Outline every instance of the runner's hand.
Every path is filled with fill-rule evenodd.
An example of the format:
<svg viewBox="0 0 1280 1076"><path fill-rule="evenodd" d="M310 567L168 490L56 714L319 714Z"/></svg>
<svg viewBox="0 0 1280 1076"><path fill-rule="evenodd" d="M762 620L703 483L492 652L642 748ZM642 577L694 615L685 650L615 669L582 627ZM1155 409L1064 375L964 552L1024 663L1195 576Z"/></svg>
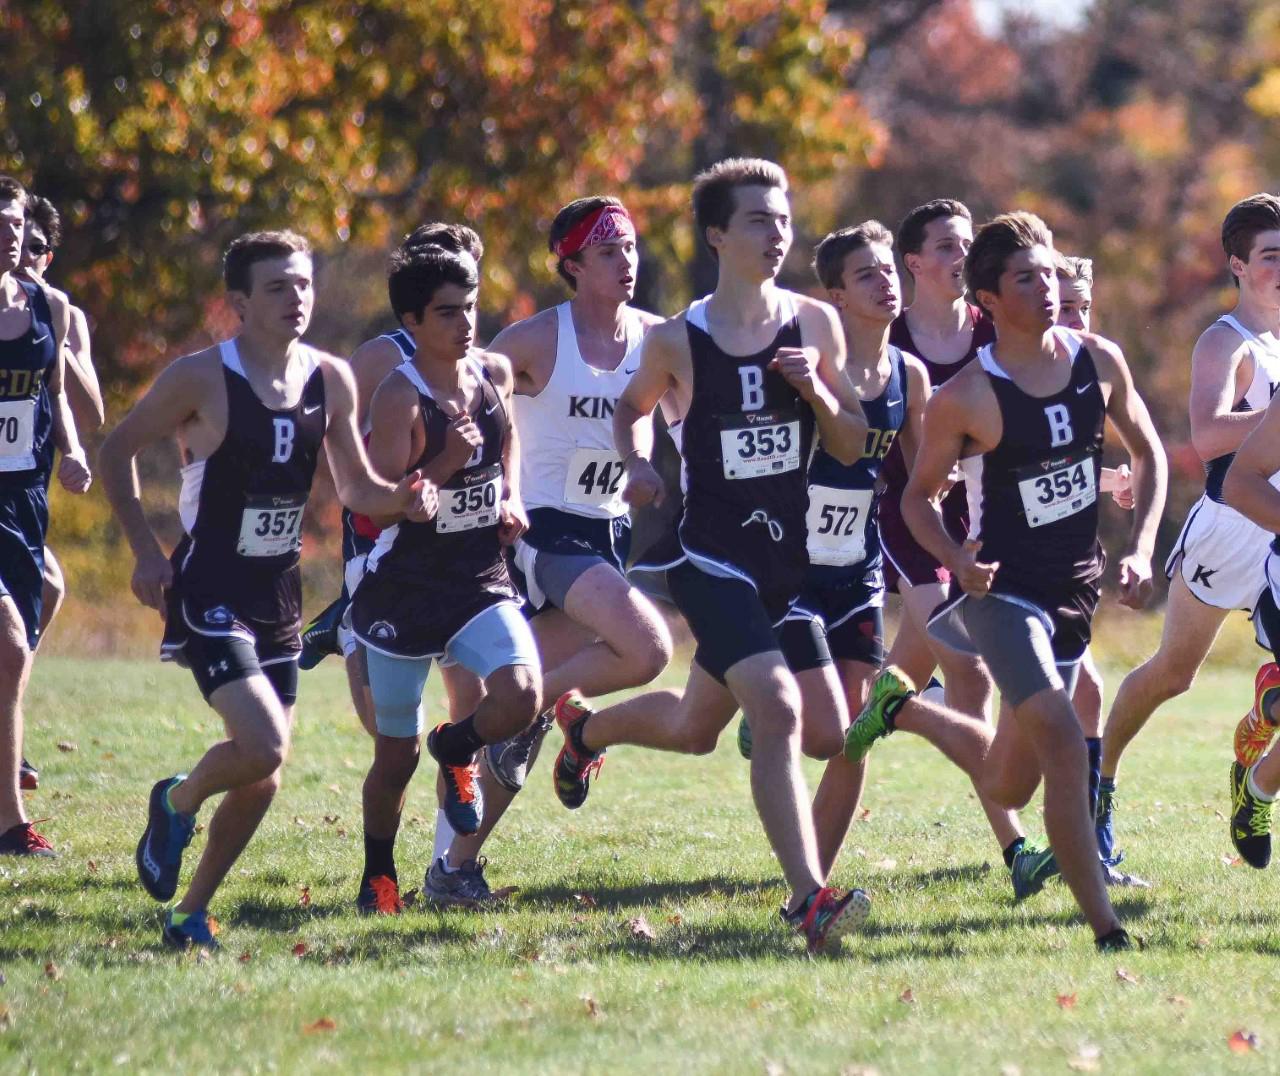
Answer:
<svg viewBox="0 0 1280 1076"><path fill-rule="evenodd" d="M623 494L623 500L634 508L661 505L665 498L665 486L662 479L650 461L638 455L632 455L626 463L626 484Z"/></svg>
<svg viewBox="0 0 1280 1076"><path fill-rule="evenodd" d="M781 374L803 399L811 401L815 398L818 376L819 351L814 347L779 347L768 366Z"/></svg>
<svg viewBox="0 0 1280 1076"><path fill-rule="evenodd" d="M981 540L969 539L963 543L960 557L952 572L966 595L977 597L983 597L989 592L995 575L999 567L999 562L987 563L978 561L978 554L982 546Z"/></svg>
<svg viewBox="0 0 1280 1076"><path fill-rule="evenodd" d="M82 494L88 490L92 481L92 476L84 455L83 448L73 454L63 454L59 465L58 476L61 485L69 492L75 494Z"/></svg>
<svg viewBox="0 0 1280 1076"><path fill-rule="evenodd" d="M1150 558L1134 554L1129 554L1121 559L1119 564L1120 604L1132 609L1138 610L1144 608L1150 599L1153 590Z"/></svg>
<svg viewBox="0 0 1280 1076"><path fill-rule="evenodd" d="M465 466L477 447L483 444L483 436L479 428L467 412L463 411L451 419L445 431L444 447L441 455L448 465L451 473Z"/></svg>
<svg viewBox="0 0 1280 1076"><path fill-rule="evenodd" d="M1128 511L1134 509L1135 499L1133 491L1131 470L1128 464L1122 464L1113 470L1109 469L1103 469L1102 483L1104 491L1110 492L1116 505L1122 509Z"/></svg>
<svg viewBox="0 0 1280 1076"><path fill-rule="evenodd" d="M528 530L529 524L527 513L520 499L510 497L503 500L500 507L499 537L503 545L512 546Z"/></svg>
<svg viewBox="0 0 1280 1076"><path fill-rule="evenodd" d="M172 584L173 578L172 566L169 561L158 548L137 559L131 582L131 588L136 597L143 605L157 610L163 619L166 613L165 592Z"/></svg>
<svg viewBox="0 0 1280 1076"><path fill-rule="evenodd" d="M416 470L403 478L396 486L396 492L404 507L404 514L407 519L414 522L426 522L434 518L438 510L438 490L435 484L425 479L421 470Z"/></svg>

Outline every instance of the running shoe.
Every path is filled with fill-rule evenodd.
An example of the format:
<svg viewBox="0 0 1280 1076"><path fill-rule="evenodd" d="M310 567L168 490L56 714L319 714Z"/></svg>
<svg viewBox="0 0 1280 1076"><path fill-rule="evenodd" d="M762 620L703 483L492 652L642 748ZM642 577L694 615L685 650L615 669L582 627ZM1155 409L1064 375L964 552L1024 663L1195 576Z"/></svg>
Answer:
<svg viewBox="0 0 1280 1076"><path fill-rule="evenodd" d="M1231 785L1233 805L1233 816L1231 822L1231 838L1237 851L1245 862L1257 869L1267 868L1271 857L1271 819L1273 802L1261 800L1248 789L1248 776L1250 771L1237 762L1232 762Z"/></svg>
<svg viewBox="0 0 1280 1076"><path fill-rule="evenodd" d="M1105 860L1101 862L1105 885L1111 887L1127 887L1148 889L1152 887L1150 882L1135 875L1118 870L1116 864Z"/></svg>
<svg viewBox="0 0 1280 1076"><path fill-rule="evenodd" d="M1257 762L1266 751L1274 735L1277 726L1266 713L1263 700L1266 693L1280 687L1280 670L1274 662L1269 662L1258 669L1255 678L1254 704L1249 713L1239 722L1234 735L1234 746L1237 763L1247 768Z"/></svg>
<svg viewBox="0 0 1280 1076"><path fill-rule="evenodd" d="M467 860L455 870L446 870L442 859L438 858L432 864L424 879L424 895L437 905L476 908L493 903L495 899L484 877L483 871L487 861L482 857L478 860Z"/></svg>
<svg viewBox="0 0 1280 1076"><path fill-rule="evenodd" d="M1099 854L1103 861L1113 864L1118 863L1122 855L1115 854L1114 815L1116 804L1116 792L1113 781L1103 780L1099 787L1098 796L1095 808L1095 833Z"/></svg>
<svg viewBox="0 0 1280 1076"><path fill-rule="evenodd" d="M784 909L782 914L785 921L805 935L808 952L816 953L835 946L841 937L862 925L868 917L871 906L870 898L863 890L855 888L843 893L831 886L818 889L795 913L789 913Z"/></svg>
<svg viewBox="0 0 1280 1076"><path fill-rule="evenodd" d="M0 834L0 855L32 856L49 858L56 857L57 854L47 839L35 830L35 823L28 821L16 825Z"/></svg>
<svg viewBox="0 0 1280 1076"><path fill-rule="evenodd" d="M484 803L479 781L478 766L474 756L464 765L445 764L436 754L437 735L448 726L443 722L427 736L427 750L439 764L444 786L444 796L442 808L451 827L460 835L473 835L478 831L483 821Z"/></svg>
<svg viewBox="0 0 1280 1076"><path fill-rule="evenodd" d="M740 755L746 760L751 761L753 741L749 723L744 715L740 720L737 729L737 745Z"/></svg>
<svg viewBox="0 0 1280 1076"><path fill-rule="evenodd" d="M195 817L174 811L169 805L167 793L184 779L186 775L177 775L157 782L152 788L149 801L148 821L137 847L135 859L139 880L148 893L157 901L171 900L176 891L184 851L191 841L195 825Z"/></svg>
<svg viewBox="0 0 1280 1076"><path fill-rule="evenodd" d="M346 596L341 596L319 614L302 632L302 648L299 658L299 668L305 671L313 668L328 655L339 654L341 650L338 640L338 631L344 614L350 603Z"/></svg>
<svg viewBox="0 0 1280 1076"><path fill-rule="evenodd" d="M885 737L894 731L894 719L901 706L916 693L914 684L904 672L895 666L886 666L872 684L868 700L846 733L844 754L849 761L856 764L864 758L877 739Z"/></svg>
<svg viewBox="0 0 1280 1076"><path fill-rule="evenodd" d="M1131 937L1123 927L1118 927L1107 934L1095 939L1095 944L1099 953L1106 953L1128 951L1142 948L1142 943L1138 940Z"/></svg>
<svg viewBox="0 0 1280 1076"><path fill-rule="evenodd" d="M162 938L167 945L180 949L200 948L210 950L216 950L220 947L216 939L216 924L209 919L207 912L203 910L187 914L179 923L174 921L181 915L171 908L167 913L162 931Z"/></svg>
<svg viewBox="0 0 1280 1076"><path fill-rule="evenodd" d="M561 696L554 706L554 716L565 737L565 743L558 755L553 770L553 778L556 795L565 807L572 810L581 807L587 797L592 776L598 772L603 763L605 751L589 752L576 747L574 733L593 712L576 692L570 691Z"/></svg>
<svg viewBox="0 0 1280 1076"><path fill-rule="evenodd" d="M1015 898L1015 902L1019 902L1039 892L1049 879L1059 874L1059 869L1051 848L1041 849L1027 842L1015 855L1010 869Z"/></svg>
<svg viewBox="0 0 1280 1076"><path fill-rule="evenodd" d="M512 793L520 792L526 781L529 768L537 747L555 720L553 709L549 709L542 712L528 728L510 739L494 744L486 745L483 752L488 769L498 783Z"/></svg>
<svg viewBox="0 0 1280 1076"><path fill-rule="evenodd" d="M39 788L39 775L37 770L24 756L20 761L19 772L19 788L24 791L33 791Z"/></svg>
<svg viewBox="0 0 1280 1076"><path fill-rule="evenodd" d="M404 906L399 893L397 880L387 875L377 875L363 880L356 901L357 912L363 915L396 915L402 912Z"/></svg>

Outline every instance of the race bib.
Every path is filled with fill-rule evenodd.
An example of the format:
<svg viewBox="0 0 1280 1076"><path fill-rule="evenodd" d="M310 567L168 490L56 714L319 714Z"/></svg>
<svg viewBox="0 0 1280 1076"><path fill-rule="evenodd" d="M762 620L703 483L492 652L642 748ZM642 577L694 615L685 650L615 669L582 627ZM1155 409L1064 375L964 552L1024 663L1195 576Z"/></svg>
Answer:
<svg viewBox="0 0 1280 1076"><path fill-rule="evenodd" d="M570 454L564 489L565 503L594 506L620 512L626 509L621 495L624 487L624 472L622 462L614 451L606 449L578 448Z"/></svg>
<svg viewBox="0 0 1280 1076"><path fill-rule="evenodd" d="M255 557L273 557L297 552L301 545L302 518L306 501L306 494L260 495L247 497L236 551L240 556Z"/></svg>
<svg viewBox="0 0 1280 1076"><path fill-rule="evenodd" d="M833 566L845 566L861 562L866 556L866 523L872 508L874 494L873 490L851 490L815 485L809 486L809 506L807 517L809 560L814 564Z"/></svg>
<svg viewBox="0 0 1280 1076"><path fill-rule="evenodd" d="M35 418L37 399L29 399L0 402L0 471L28 470L35 467L34 448Z"/></svg>
<svg viewBox="0 0 1280 1076"><path fill-rule="evenodd" d="M721 420L721 442L723 473L726 479L735 480L770 476L796 470L800 467L800 421L793 411L761 411L723 416Z"/></svg>
<svg viewBox="0 0 1280 1076"><path fill-rule="evenodd" d="M498 525L504 473L500 464L495 463L488 467L464 472L447 485L441 488L436 527L438 533L454 533Z"/></svg>
<svg viewBox="0 0 1280 1076"><path fill-rule="evenodd" d="M1018 486L1028 526L1034 528L1058 521L1081 511L1096 502L1097 492L1093 455L1087 452L1078 452L1017 470Z"/></svg>

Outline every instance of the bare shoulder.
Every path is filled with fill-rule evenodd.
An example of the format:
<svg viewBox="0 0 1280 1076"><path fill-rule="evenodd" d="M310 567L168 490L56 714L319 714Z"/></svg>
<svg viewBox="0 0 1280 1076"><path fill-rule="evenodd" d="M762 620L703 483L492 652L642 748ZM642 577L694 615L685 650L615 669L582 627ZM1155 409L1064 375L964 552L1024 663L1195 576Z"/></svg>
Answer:
<svg viewBox="0 0 1280 1076"><path fill-rule="evenodd" d="M496 386L504 392L509 393L513 387L514 377L512 363L508 356L491 348L474 352L474 356L483 366Z"/></svg>
<svg viewBox="0 0 1280 1076"><path fill-rule="evenodd" d="M558 327L557 307L549 307L510 325L500 331L490 344L492 349L517 361L531 353L543 353L555 347Z"/></svg>
<svg viewBox="0 0 1280 1076"><path fill-rule="evenodd" d="M670 318L662 319L649 328L645 340L645 354L668 362L689 356L689 349L685 310Z"/></svg>
<svg viewBox="0 0 1280 1076"><path fill-rule="evenodd" d="M995 399L987 373L978 362L970 362L946 382L935 390L929 402L930 412L960 415L977 407L991 403Z"/></svg>
<svg viewBox="0 0 1280 1076"><path fill-rule="evenodd" d="M1220 320L1215 320L1198 338L1193 351L1193 362L1219 362L1241 357L1246 353L1248 343L1241 334L1228 324Z"/></svg>
<svg viewBox="0 0 1280 1076"><path fill-rule="evenodd" d="M164 381L171 391L190 394L199 399L207 399L221 389L223 381L221 352L218 344L173 360L161 373L157 381Z"/></svg>
<svg viewBox="0 0 1280 1076"><path fill-rule="evenodd" d="M1112 381L1118 376L1123 377L1127 376L1128 367L1122 350L1118 344L1108 338L1092 333L1080 333L1081 340L1092 356L1099 376L1105 381Z"/></svg>
<svg viewBox="0 0 1280 1076"><path fill-rule="evenodd" d="M661 315L634 307L630 307L646 332L667 320Z"/></svg>
<svg viewBox="0 0 1280 1076"><path fill-rule="evenodd" d="M351 355L348 362L353 369L360 369L366 366L377 367L388 367L396 364L403 359L403 354L398 346L384 334L362 342Z"/></svg>
<svg viewBox="0 0 1280 1076"><path fill-rule="evenodd" d="M829 332L833 334L840 332L839 317L831 304L797 292L790 292L795 302L802 330L809 329L821 332Z"/></svg>

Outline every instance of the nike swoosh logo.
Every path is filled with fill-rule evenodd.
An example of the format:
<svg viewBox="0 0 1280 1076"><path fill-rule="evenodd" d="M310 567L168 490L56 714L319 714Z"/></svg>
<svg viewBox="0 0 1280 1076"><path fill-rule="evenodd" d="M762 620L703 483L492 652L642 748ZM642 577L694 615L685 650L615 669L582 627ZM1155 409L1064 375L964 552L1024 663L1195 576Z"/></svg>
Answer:
<svg viewBox="0 0 1280 1076"><path fill-rule="evenodd" d="M1077 387L1076 392L1078 394L1082 394L1092 387L1095 383L1090 382L1082 386Z"/></svg>
<svg viewBox="0 0 1280 1076"><path fill-rule="evenodd" d="M490 414L494 413L497 409L499 405L496 401L493 405L485 410L485 414Z"/></svg>
<svg viewBox="0 0 1280 1076"><path fill-rule="evenodd" d="M629 376L635 374L639 369L638 367L631 370L626 369L622 370L623 374Z"/></svg>
<svg viewBox="0 0 1280 1076"><path fill-rule="evenodd" d="M33 341L34 344L39 344L50 338L49 334L44 334Z"/></svg>
<svg viewBox="0 0 1280 1076"><path fill-rule="evenodd" d="M897 400L891 400L887 401L887 406L896 406L903 402L899 399Z"/></svg>
<svg viewBox="0 0 1280 1076"><path fill-rule="evenodd" d="M303 413L307 415L315 413L316 411L320 409L321 405L314 405L311 407L304 407Z"/></svg>

